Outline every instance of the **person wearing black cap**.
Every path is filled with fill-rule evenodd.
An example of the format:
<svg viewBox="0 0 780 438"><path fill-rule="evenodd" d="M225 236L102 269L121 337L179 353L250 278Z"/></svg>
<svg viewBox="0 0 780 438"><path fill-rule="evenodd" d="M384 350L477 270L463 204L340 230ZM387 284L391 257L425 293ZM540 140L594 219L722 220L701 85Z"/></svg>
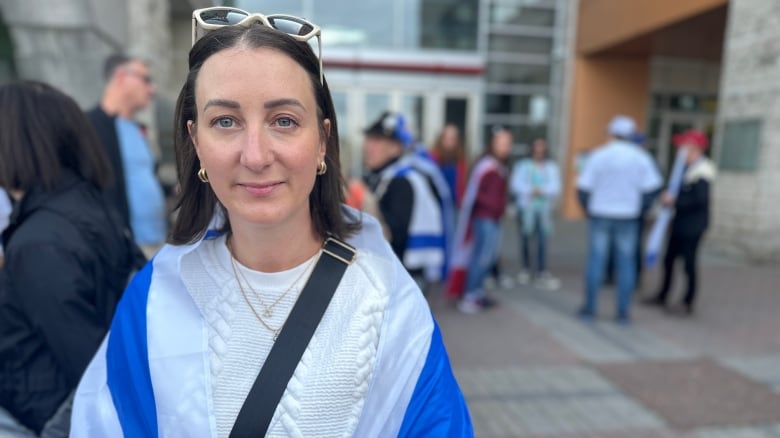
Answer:
<svg viewBox="0 0 780 438"><path fill-rule="evenodd" d="M390 235L390 243L393 250L413 277L423 289L426 284L425 273L430 266L442 266L444 262L444 234L441 209L434 190L430 182L413 164L411 159L407 154L407 148L412 145L413 139L407 128L405 118L399 113L384 112L378 119L365 130L364 163L368 170L365 181L378 200L379 208Z"/></svg>

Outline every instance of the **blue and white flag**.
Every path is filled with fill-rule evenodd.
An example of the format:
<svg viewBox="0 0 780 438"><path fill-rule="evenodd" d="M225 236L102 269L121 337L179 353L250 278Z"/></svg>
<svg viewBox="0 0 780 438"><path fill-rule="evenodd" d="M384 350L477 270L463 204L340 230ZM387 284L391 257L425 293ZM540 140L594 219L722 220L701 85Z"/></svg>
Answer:
<svg viewBox="0 0 780 438"><path fill-rule="evenodd" d="M647 241L645 253L645 265L648 267L654 267L657 262L663 242L663 238L674 214L673 206L663 206L660 211L653 225ZM666 193L675 198L679 193L680 188L685 170L686 157L688 152L686 148L679 148L674 163L666 191Z"/></svg>
<svg viewBox="0 0 780 438"><path fill-rule="evenodd" d="M217 437L209 364L208 327L182 281L179 271L182 257L195 250L203 241L187 246L166 246L135 276L119 304L110 332L83 376L74 400L71 437ZM355 357L354 361L370 363L362 386L356 391L355 420L343 433L350 436L383 437L409 436L473 437L471 421L461 392L454 378L440 332L423 296L383 238L378 221L364 214L362 231L347 241L358 249L357 260L349 266L343 280L368 277L376 286L375 295L381 298L369 335L377 340L371 358ZM323 324L342 324L352 318L332 302L313 338L323 335ZM278 406L267 436L285 436L285 425ZM343 291L340 286L334 299L338 301L338 293L356 294L355 290ZM329 422L328 418L310 418L301 420ZM307 388L323 382L303 381Z"/></svg>

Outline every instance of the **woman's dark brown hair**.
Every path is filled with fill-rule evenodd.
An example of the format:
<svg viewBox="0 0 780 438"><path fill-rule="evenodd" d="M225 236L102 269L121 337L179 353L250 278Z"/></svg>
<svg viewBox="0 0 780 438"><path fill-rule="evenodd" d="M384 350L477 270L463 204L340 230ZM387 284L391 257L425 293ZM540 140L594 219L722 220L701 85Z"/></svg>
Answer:
<svg viewBox="0 0 780 438"><path fill-rule="evenodd" d="M189 244L202 237L218 209L227 219L227 213L219 202L210 185L201 182L196 175L201 167L187 128L188 120L197 121L195 86L201 67L208 58L223 50L239 46L274 49L288 56L304 69L309 76L318 109L319 134L324 138L327 134L324 127L324 119L330 119L330 132L326 140L326 155L327 173L317 177L309 199L309 205L314 231L323 238L329 235L344 238L361 228L358 217L347 216L342 206L345 195L345 187L340 164L338 130L333 102L326 82L320 83L319 60L307 43L296 41L287 35L274 29L258 24L249 27L227 26L208 33L193 46L189 54L189 73L178 98L175 117L174 138L180 192L176 205L177 213L169 241L174 244ZM228 218L220 231L229 231L230 225Z"/></svg>
<svg viewBox="0 0 780 438"><path fill-rule="evenodd" d="M460 131L457 125L450 123L448 123L441 131L434 144L432 150L434 155L440 164L450 164L459 162L465 158L465 153ZM443 141L445 133L448 129L455 129L458 136L458 142L455 149L445 148Z"/></svg>
<svg viewBox="0 0 780 438"><path fill-rule="evenodd" d="M103 189L112 182L111 167L94 129L76 102L70 97L48 84L32 81L19 81L0 86L0 170L0 187L10 190L26 191L36 186L48 191L55 190L60 183L64 171L69 171Z"/></svg>

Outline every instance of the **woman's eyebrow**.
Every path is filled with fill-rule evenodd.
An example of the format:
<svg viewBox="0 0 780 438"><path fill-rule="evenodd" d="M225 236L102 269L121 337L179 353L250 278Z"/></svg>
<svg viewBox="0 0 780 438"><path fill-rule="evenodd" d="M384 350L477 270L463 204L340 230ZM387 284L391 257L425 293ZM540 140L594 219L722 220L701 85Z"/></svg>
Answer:
<svg viewBox="0 0 780 438"><path fill-rule="evenodd" d="M295 106L299 107L304 110L306 109L300 101L296 99L292 98L280 98L282 99L277 99L269 101L264 103L264 109L272 109L277 107L290 105L291 106Z"/></svg>
<svg viewBox="0 0 780 438"><path fill-rule="evenodd" d="M219 106L231 108L236 109L240 108L240 104L235 101L224 99L210 99L204 107L204 111L211 106Z"/></svg>

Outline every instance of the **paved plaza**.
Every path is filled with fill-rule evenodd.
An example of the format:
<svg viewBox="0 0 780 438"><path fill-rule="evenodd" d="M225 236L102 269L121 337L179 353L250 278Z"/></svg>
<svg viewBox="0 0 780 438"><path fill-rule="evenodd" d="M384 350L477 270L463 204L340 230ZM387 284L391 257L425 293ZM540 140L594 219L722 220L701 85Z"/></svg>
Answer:
<svg viewBox="0 0 780 438"><path fill-rule="evenodd" d="M701 258L700 295L695 314L686 319L635 303L630 326L615 324L612 288L602 289L599 318L593 323L584 322L574 315L582 300L582 272L585 259L585 222L558 223L549 257L552 272L563 281L560 290L552 291L520 286L492 291L500 305L476 315L463 315L436 294L429 297L445 338L455 372L469 404L477 437L605 437L780 438L780 266L754 266L713 254L705 245ZM505 228L502 261L508 274L518 273L516 238L511 222ZM649 294L657 287L659 271L646 272L640 289Z"/></svg>

